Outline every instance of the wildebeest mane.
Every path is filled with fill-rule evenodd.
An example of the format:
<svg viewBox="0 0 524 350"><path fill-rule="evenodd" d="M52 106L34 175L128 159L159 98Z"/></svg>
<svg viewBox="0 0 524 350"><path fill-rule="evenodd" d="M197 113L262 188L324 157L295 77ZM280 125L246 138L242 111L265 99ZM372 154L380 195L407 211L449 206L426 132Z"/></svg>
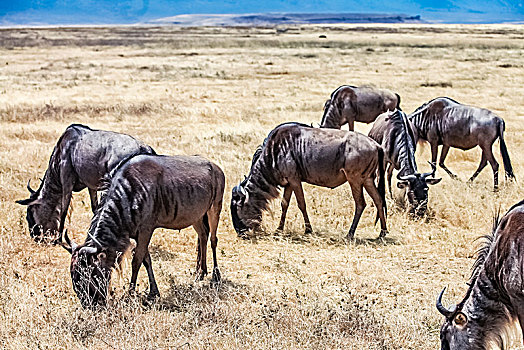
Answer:
<svg viewBox="0 0 524 350"><path fill-rule="evenodd" d="M296 122L287 122L279 125L273 129L254 153L250 171L247 177L241 182L241 186L247 185L251 204L250 209L247 214L254 222L258 223L261 219L261 213L268 209L269 202L273 199L279 197L279 184L275 179L274 172L279 170L272 168L271 160L266 162L265 156L274 152L265 152L268 146L268 142L279 129L284 126L296 125L301 127L312 128L312 126Z"/></svg>
<svg viewBox="0 0 524 350"><path fill-rule="evenodd" d="M414 143L414 136L410 126L409 127L408 122L402 112L397 109L388 116L389 122L393 124L393 130L397 130L399 131L390 133L390 143L395 145L399 152L398 156L399 160L399 164L403 160L407 160L408 162L407 166L409 171L414 173L417 169L416 163L414 157L415 150ZM404 167L400 164L400 169L404 171Z"/></svg>
<svg viewBox="0 0 524 350"><path fill-rule="evenodd" d="M461 103L451 98L443 96L439 97L437 97L423 104L417 108L415 110L412 114L411 112L411 116L413 116L420 113L424 111L427 106L433 102L438 99L446 99L451 101L457 104L459 104Z"/></svg>

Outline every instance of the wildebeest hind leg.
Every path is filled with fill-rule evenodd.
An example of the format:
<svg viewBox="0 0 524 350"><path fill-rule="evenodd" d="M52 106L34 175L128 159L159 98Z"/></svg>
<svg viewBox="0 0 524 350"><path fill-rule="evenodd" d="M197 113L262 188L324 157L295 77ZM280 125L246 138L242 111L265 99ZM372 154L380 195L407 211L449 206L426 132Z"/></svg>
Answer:
<svg viewBox="0 0 524 350"><path fill-rule="evenodd" d="M489 148L483 149L483 153L487 153L486 154L487 159L491 166L493 171L494 181L494 190L496 191L498 188L498 176L499 164L496 160L492 152L491 146L490 144Z"/></svg>
<svg viewBox="0 0 524 350"><path fill-rule="evenodd" d="M468 181L471 182L475 181L474 180L484 168L487 164L487 158L485 152L483 151L481 156L481 160L479 165L477 169Z"/></svg>
<svg viewBox="0 0 524 350"><path fill-rule="evenodd" d="M149 292L148 299L153 299L159 296L160 294L157 286L152 267L151 259L150 254L148 249L143 260L143 264L147 271L148 275L150 291Z"/></svg>
<svg viewBox="0 0 524 350"><path fill-rule="evenodd" d="M449 145L443 145L440 157L439 164L439 165L442 169L446 171L451 178L456 179L458 178L458 176L454 174L445 166L444 162L446 158L449 151L450 147Z"/></svg>
<svg viewBox="0 0 524 350"><path fill-rule="evenodd" d="M281 219L279 225L277 229L279 231L283 231L285 223L286 213L287 215L287 210L289 206L290 199L293 192L293 191L290 185L287 185L286 187L285 185L283 197L281 205L282 210Z"/></svg>
<svg viewBox="0 0 524 350"><path fill-rule="evenodd" d="M355 201L355 211L353 220L349 231L347 237L348 240L352 240L354 237L355 231L361 216L366 206L366 204L363 193L363 188L361 184L354 184L350 183L350 185L354 201Z"/></svg>
<svg viewBox="0 0 524 350"><path fill-rule="evenodd" d="M209 236L209 225L207 216L207 212L198 222L193 225L193 227L197 233L199 238L198 240L199 244L200 256L200 263L198 267L196 272L196 276L197 280L203 280L204 276L207 275L207 244Z"/></svg>
<svg viewBox="0 0 524 350"><path fill-rule="evenodd" d="M310 221L307 213L305 200L303 190L301 183L297 183L299 184L293 186L292 190L295 194L296 200L297 198L297 203L300 210L302 212L305 223L305 233L311 233L312 229Z"/></svg>
<svg viewBox="0 0 524 350"><path fill-rule="evenodd" d="M222 206L221 202L215 206L213 206L208 212L208 216L210 231L210 235L211 245L213 257L213 265L212 282L219 282L221 278L220 272L218 266L216 251L218 239L217 236L217 229L219 221L220 214Z"/></svg>
<svg viewBox="0 0 524 350"><path fill-rule="evenodd" d="M373 179L369 178L364 184L364 187L368 193L371 197L377 209L377 210L381 225L380 237L384 237L387 233L387 228L385 214L383 199L380 195L378 190L374 183Z"/></svg>

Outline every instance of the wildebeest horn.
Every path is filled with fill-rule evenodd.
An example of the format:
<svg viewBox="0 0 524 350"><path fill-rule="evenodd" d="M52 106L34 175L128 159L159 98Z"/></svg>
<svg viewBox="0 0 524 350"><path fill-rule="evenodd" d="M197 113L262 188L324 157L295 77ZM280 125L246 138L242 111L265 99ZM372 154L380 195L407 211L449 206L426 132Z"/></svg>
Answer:
<svg viewBox="0 0 524 350"><path fill-rule="evenodd" d="M442 304L442 297L446 289L445 286L444 288L440 293L437 299L436 303L436 307L439 312L447 318L453 313L453 312L445 308Z"/></svg>
<svg viewBox="0 0 524 350"><path fill-rule="evenodd" d="M416 178L417 177L413 174L408 175L406 176L402 176L399 174L398 176L397 174L397 179L402 181L406 181L415 180Z"/></svg>
<svg viewBox="0 0 524 350"><path fill-rule="evenodd" d="M98 251L99 250L95 247L94 247L85 246L80 249L79 254L82 252L85 252L87 254L96 254Z"/></svg>
<svg viewBox="0 0 524 350"><path fill-rule="evenodd" d="M64 235L65 240L67 245L66 245L62 243L62 245L68 252L72 254L75 249L76 249L78 245L73 241L71 241L68 235L68 231L66 228Z"/></svg>
<svg viewBox="0 0 524 350"><path fill-rule="evenodd" d="M430 176L434 177L436 170L436 164L428 161L428 162L431 166L432 168L432 172L426 173L424 173L420 176L424 179L429 176Z"/></svg>
<svg viewBox="0 0 524 350"><path fill-rule="evenodd" d="M30 185L30 180L28 180L27 187L28 191L32 194L36 193L36 191L31 188Z"/></svg>

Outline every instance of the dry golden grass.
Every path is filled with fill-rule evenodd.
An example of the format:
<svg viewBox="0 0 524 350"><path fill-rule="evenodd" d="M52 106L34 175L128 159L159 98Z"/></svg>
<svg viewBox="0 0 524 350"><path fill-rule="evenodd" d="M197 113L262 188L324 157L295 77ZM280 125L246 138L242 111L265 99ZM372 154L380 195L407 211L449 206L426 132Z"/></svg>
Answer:
<svg viewBox="0 0 524 350"><path fill-rule="evenodd" d="M0 347L9 349L32 348L152 349L255 348L435 349L438 345L441 318L434 306L435 296L447 285L446 305L458 301L465 291L477 244L475 239L489 231L493 215L523 198L524 192L519 184L504 184L500 192L492 193L492 171L487 167L472 186L463 182L474 172L480 159L480 152L451 150L447 164L462 180L454 181L440 171L444 181L430 190L430 213L425 220L413 221L390 200L389 235L384 242L375 241L379 230L373 225L375 210L369 204L359 225L354 243L348 244L343 239L349 228L354 208L348 185L333 190L304 186L314 234L304 236L302 218L293 200L284 234L273 235L280 213L278 200L264 219L268 234L248 241L237 239L231 224L229 210L230 190L248 170L253 151L271 129L283 121L320 122L323 104L333 89L343 84L372 84L399 92L404 110L410 111L430 99L444 94L464 103L487 107L506 119L506 139L518 180L524 179L524 160L521 156L523 130L524 80L522 65L524 26L349 25L333 27L292 27L286 31L267 29L141 27L0 30L0 183ZM154 307L144 307L139 300L125 298L130 271L127 265L120 277L115 274L110 309L98 313L82 310L70 284L68 254L64 249L35 244L28 236L24 209L13 202L26 196L25 183L30 178L35 185L44 172L54 144L67 125L74 122L135 135L165 154L202 154L220 165L226 174L227 188L219 231L219 260L224 282L216 289L208 281L194 282L196 233L190 228L177 232L157 229L151 244L153 263L162 296ZM67 227L77 241L83 241L91 216L86 192L74 195L72 215ZM429 147L421 147L417 153L420 169L428 170ZM139 277L139 293L147 292L147 277L143 269ZM359 124L356 129L366 133L370 126ZM499 160L498 141L493 148Z"/></svg>

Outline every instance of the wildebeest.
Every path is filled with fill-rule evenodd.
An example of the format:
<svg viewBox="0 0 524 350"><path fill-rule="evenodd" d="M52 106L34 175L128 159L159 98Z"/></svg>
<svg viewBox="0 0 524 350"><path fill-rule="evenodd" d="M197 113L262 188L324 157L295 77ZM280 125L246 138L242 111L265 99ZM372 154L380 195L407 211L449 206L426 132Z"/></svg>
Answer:
<svg viewBox="0 0 524 350"><path fill-rule="evenodd" d="M137 155L117 167L105 181L108 187L91 222L85 242L81 245L70 243L68 249L72 254L70 270L74 289L84 307L91 307L105 304L112 268L118 265L123 253L129 248L131 238L137 242L132 261L132 273L130 283L130 292L134 291L140 265L144 264L148 274L150 287L149 298L153 298L159 295L153 272L148 245L155 228L182 229L192 225L198 235L197 275L201 280L207 273L206 252L208 239L210 234L214 265L213 274L213 281L220 281L220 276L216 254L217 238L216 234L221 210L225 183L224 173L217 165L201 157L195 156L165 156Z"/></svg>
<svg viewBox="0 0 524 350"><path fill-rule="evenodd" d="M412 213L420 215L424 214L427 208L428 198L428 185L434 185L442 180L428 177L435 174L436 166L432 164L433 171L428 173L418 173L415 157L415 149L416 145L410 123L405 113L399 110L385 112L378 117L368 135L383 147L385 154L385 159L388 164L387 176L389 191L392 196L391 183L393 168L399 171L397 177L399 181L396 185L400 188L407 188L407 195L411 208Z"/></svg>
<svg viewBox="0 0 524 350"><path fill-rule="evenodd" d="M482 151L482 156L478 168L468 181L473 181L487 164L488 161L492 168L494 176L494 189L498 189L498 173L499 165L492 153L492 146L496 139L500 139L500 149L507 178L513 179L514 175L504 137L505 124L503 119L486 109L461 104L447 97L439 97L425 103L408 116L414 127L415 135L418 140L424 140L430 143L432 156L431 162L435 163L437 159L438 146L443 145L440 157L439 164L453 179L457 177L443 164L451 147L468 150L478 145Z"/></svg>
<svg viewBox="0 0 524 350"><path fill-rule="evenodd" d="M343 125L347 123L350 131L354 131L354 122L372 123L380 114L389 110L400 109L400 96L396 93L384 89L380 89L369 86L362 86L358 87L354 86L344 85L336 89L331 95L330 99L325 102L324 111L320 127L325 128L331 128L340 129Z"/></svg>
<svg viewBox="0 0 524 350"><path fill-rule="evenodd" d="M436 306L439 312L446 317L441 329L441 349L446 350L460 349L471 350L482 350L490 348L494 345L502 349L506 348L506 335L517 319L524 335L524 236L524 200L512 207L500 221L497 215L492 232L486 236L486 244L479 251L467 292L463 300L449 310L442 305L442 298L445 288L437 298Z"/></svg>
<svg viewBox="0 0 524 350"><path fill-rule="evenodd" d="M304 124L296 123L284 123L273 129L255 153L249 176L232 190L231 212L234 228L240 236L250 229L255 229L259 226L263 211L267 209L268 202L278 196L278 188L283 186L282 215L278 229L283 230L287 210L292 193L294 193L304 218L306 234L312 231L306 208L302 186L302 182L324 187L335 188L346 182L350 184L355 203L355 213L351 227L347 236L353 238L358 222L366 205L363 193L364 187L375 203L381 224L381 238L387 233L386 218L385 184L383 162L384 155L382 149L376 142L362 134L338 130L313 128ZM378 169L379 183L378 187L373 183Z"/></svg>
<svg viewBox="0 0 524 350"><path fill-rule="evenodd" d="M73 191L80 191L87 187L90 195L92 211L95 212L97 205L97 191L100 187L102 178L122 160L134 154L156 154L151 147L128 135L109 131L95 130L81 124L73 124L68 126L57 142L50 158L48 167L38 189L33 191L28 183L27 187L30 192L30 198L17 201L18 204L27 205L27 220L31 236L36 239L40 239L44 236L52 235L56 230L60 235L63 231L65 220Z"/></svg>

